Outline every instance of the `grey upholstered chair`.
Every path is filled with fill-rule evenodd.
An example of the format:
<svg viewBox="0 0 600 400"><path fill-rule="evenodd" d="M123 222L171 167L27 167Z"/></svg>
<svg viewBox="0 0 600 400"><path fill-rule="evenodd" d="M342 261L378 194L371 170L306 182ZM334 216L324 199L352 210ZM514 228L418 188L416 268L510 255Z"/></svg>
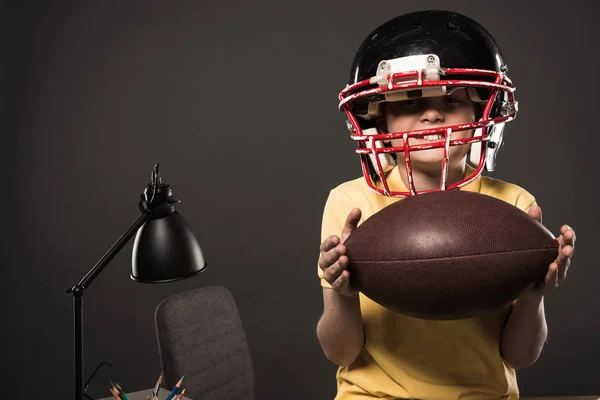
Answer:
<svg viewBox="0 0 600 400"><path fill-rule="evenodd" d="M164 388L171 389L184 374L185 396L197 400L251 400L255 398L254 376L252 362L245 333L235 301L229 290L220 286L209 286L180 293L164 299L156 308L155 321L161 366L164 376Z"/></svg>

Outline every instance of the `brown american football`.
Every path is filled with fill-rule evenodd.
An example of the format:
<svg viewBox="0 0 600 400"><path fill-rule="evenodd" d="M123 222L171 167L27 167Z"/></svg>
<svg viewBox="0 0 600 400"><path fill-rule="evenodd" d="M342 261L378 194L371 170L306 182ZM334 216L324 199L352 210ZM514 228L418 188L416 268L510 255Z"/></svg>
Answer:
<svg viewBox="0 0 600 400"><path fill-rule="evenodd" d="M383 209L363 222L346 240L351 285L376 302L392 310L418 318L443 320L469 318L483 312L507 305L542 279L558 253L558 241L548 229L520 209L508 203L489 196L467 191L452 190L421 194L405 198Z"/></svg>

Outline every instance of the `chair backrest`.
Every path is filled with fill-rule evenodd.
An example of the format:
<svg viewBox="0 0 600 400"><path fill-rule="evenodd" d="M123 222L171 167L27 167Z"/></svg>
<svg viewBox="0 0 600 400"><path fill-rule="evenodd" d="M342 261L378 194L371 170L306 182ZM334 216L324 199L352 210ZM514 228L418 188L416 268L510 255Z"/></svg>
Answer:
<svg viewBox="0 0 600 400"><path fill-rule="evenodd" d="M169 297L160 302L155 311L155 322L161 365L164 377L164 388L171 389L184 374L185 396L197 400L253 400L255 396L254 375L251 357L246 336L236 304L230 291L220 286L209 286L183 292Z"/></svg>

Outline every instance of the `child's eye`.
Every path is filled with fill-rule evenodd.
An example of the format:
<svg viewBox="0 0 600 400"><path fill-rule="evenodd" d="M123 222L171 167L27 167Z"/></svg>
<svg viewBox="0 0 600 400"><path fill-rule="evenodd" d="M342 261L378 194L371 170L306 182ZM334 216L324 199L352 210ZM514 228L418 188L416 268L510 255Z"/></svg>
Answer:
<svg viewBox="0 0 600 400"><path fill-rule="evenodd" d="M405 106L409 106L418 104L416 99L411 99L409 100L404 100L400 102L400 105Z"/></svg>
<svg viewBox="0 0 600 400"><path fill-rule="evenodd" d="M446 96L445 101L449 103L461 103L462 101L455 97L451 96Z"/></svg>

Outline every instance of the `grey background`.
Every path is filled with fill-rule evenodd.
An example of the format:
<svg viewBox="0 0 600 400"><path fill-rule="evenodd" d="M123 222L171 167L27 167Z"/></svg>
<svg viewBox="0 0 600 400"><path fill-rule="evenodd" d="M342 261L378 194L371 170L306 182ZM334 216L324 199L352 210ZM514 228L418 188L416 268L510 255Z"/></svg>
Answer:
<svg viewBox="0 0 600 400"><path fill-rule="evenodd" d="M94 395L105 397L109 378L131 391L151 386L160 372L152 318L155 306L167 295L199 286L221 283L231 289L239 305L254 359L259 399L328 399L335 394L335 367L324 358L315 337L315 327L322 308L321 291L316 275L321 212L329 189L360 174L359 162L337 107L337 94L345 85L354 51L372 29L394 15L426 8L450 9L467 14L487 26L503 50L522 111L507 128L496 177L520 184L536 196L544 212L544 223L555 233L564 222L574 226L579 237L572 270L564 284L546 300L549 341L538 364L518 373L522 395L600 394L598 329L599 271L595 251L599 213L597 149L598 142L598 2L573 1L555 6L522 1L487 2L409 1L201 1L19 1L2 5L0 20L2 36L2 178L4 182L2 238L2 328L3 394L7 398L25 390L28 398L64 398L73 396L72 298L64 292L79 280L138 216L136 205L154 164L160 161L162 175L182 201L179 209L196 233L210 266L207 272L194 279L167 285L141 285L129 279L132 242L118 255L87 292L84 299L86 376L102 359L114 363L112 369L101 372L91 390Z"/></svg>

